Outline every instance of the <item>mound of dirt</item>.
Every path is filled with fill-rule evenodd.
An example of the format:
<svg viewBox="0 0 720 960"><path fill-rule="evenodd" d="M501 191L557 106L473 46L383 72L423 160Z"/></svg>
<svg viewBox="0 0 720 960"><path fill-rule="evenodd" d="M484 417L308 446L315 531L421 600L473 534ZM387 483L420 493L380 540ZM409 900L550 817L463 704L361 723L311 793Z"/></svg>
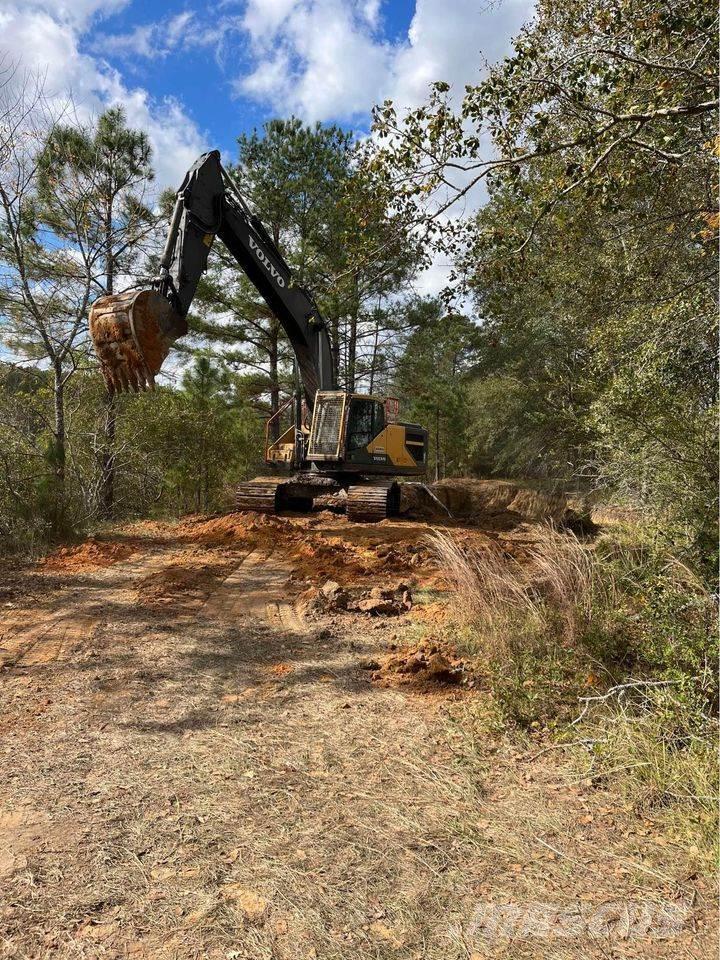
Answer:
<svg viewBox="0 0 720 960"><path fill-rule="evenodd" d="M194 515L184 518L175 529L177 538L183 542L192 543L210 543L217 544L227 542L248 540L255 534L271 533L284 525L282 517L244 512L235 512L223 515L213 516Z"/></svg>
<svg viewBox="0 0 720 960"><path fill-rule="evenodd" d="M319 584L329 579L338 580L343 586L358 579L426 567L430 552L420 541L429 528L390 519L377 524L354 524L328 511L303 516L271 516L242 512L213 517L192 516L171 527L172 538L189 545L232 545L240 543L253 547L280 549L288 560L295 562L302 576Z"/></svg>
<svg viewBox="0 0 720 960"><path fill-rule="evenodd" d="M208 596L212 589L231 572L236 563L230 557L226 560L215 558L210 562L203 562L203 559L189 552L186 561L181 554L175 556L173 563L148 575L137 583L137 602L143 606L150 607L159 607L171 603L178 597L201 600Z"/></svg>
<svg viewBox="0 0 720 960"><path fill-rule="evenodd" d="M385 657L378 661L370 661L362 665L365 669L372 670L371 678L373 682L383 687L410 686L423 689L436 689L446 687L458 687L466 683L470 677L468 665L451 646L427 639L414 647L406 647Z"/></svg>
<svg viewBox="0 0 720 960"><path fill-rule="evenodd" d="M418 482L402 482L400 486L400 501L399 512L401 516L411 518L431 521L436 520L450 520L451 516L443 502L437 498L431 486Z"/></svg>
<svg viewBox="0 0 720 960"><path fill-rule="evenodd" d="M137 544L130 541L107 541L90 538L80 545L60 548L39 561L39 569L51 571L74 571L87 568L104 568L127 558L137 549Z"/></svg>
<svg viewBox="0 0 720 960"><path fill-rule="evenodd" d="M454 517L468 519L474 523L489 522L494 526L509 527L525 521L551 521L559 525L563 523L568 507L567 497L560 494L552 494L521 487L510 482L467 478L447 478L432 485L432 491L448 508Z"/></svg>

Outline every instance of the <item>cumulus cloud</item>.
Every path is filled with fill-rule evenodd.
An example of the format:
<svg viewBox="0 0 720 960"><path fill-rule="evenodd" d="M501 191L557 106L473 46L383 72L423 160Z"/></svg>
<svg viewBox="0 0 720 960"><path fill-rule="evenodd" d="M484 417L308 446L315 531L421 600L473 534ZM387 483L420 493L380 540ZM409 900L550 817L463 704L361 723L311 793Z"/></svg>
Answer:
<svg viewBox="0 0 720 960"><path fill-rule="evenodd" d="M129 87L119 72L101 59L81 51L80 40L83 30L95 19L116 11L123 5L124 0L28 0L20 6L0 0L0 55L8 62L15 62L24 70L37 72L44 80L44 94L76 115L81 122L88 122L109 106L123 105L130 125L147 131L152 144L158 187L177 186L185 171L205 146L204 138L196 126L184 113L180 101L173 99L153 100L147 91L139 87Z"/></svg>
<svg viewBox="0 0 720 960"><path fill-rule="evenodd" d="M451 84L457 101L467 84L477 81L484 62L502 57L523 22L532 14L534 0L417 0L407 35L390 38L384 29L393 0L224 0L207 8L184 3L158 22L136 23L128 32L111 34L103 29L103 43L91 44L99 22L129 5L130 0L0 0L0 58L40 72L45 78L45 93L60 103L67 102L85 123L109 106L123 104L130 124L147 131L152 143L159 187L176 186L193 160L207 145L204 135L187 115L179 97L158 100L127 79L127 70L138 57L167 59L189 47L213 51L235 96L256 101L275 115L294 113L307 121L348 121L361 128L367 125L371 105L390 97L401 110L425 101L430 83L441 78ZM434 266L432 287L442 271Z"/></svg>
<svg viewBox="0 0 720 960"><path fill-rule="evenodd" d="M254 97L284 112L293 112L308 120L343 119L366 113L380 94L392 62L392 48L374 35L372 23L377 20L378 3L367 2L357 5L347 0L248 0L243 25L250 39L254 67L235 81L235 93Z"/></svg>
<svg viewBox="0 0 720 960"><path fill-rule="evenodd" d="M251 67L234 81L237 95L253 97L279 114L292 112L306 120L366 122L371 106L389 97L400 111L419 105L427 98L430 84L441 79L450 84L455 105L460 102L466 85L478 82L486 66L507 54L513 37L532 15L535 0L416 0L415 11L406 36L390 42L382 36L383 0L247 0L243 26L250 40ZM429 269L418 277L415 288L422 294L436 293L446 285L450 265L441 257L435 257ZM463 210L453 210L444 220L472 211L485 202L485 191L482 187L466 198ZM427 199L429 203L441 203L444 198L439 195Z"/></svg>
<svg viewBox="0 0 720 960"><path fill-rule="evenodd" d="M460 96L466 84L478 80L483 62L495 60L508 49L510 39L531 14L534 0L508 0L483 5L483 0L418 0L407 36L391 44L379 34L383 8L380 0L248 0L242 24L251 42L252 67L235 80L235 93L252 96L282 112L293 112L308 120L348 120L367 113L371 105L389 96L401 107L415 106L425 99L430 82L441 79L450 82Z"/></svg>
<svg viewBox="0 0 720 960"><path fill-rule="evenodd" d="M161 21L137 26L131 31L121 34L104 34L101 40L97 40L93 46L94 52L105 56L114 55L129 59L146 58L165 58L186 39L195 17L192 12L186 11Z"/></svg>
<svg viewBox="0 0 720 960"><path fill-rule="evenodd" d="M80 29L84 28L97 15L106 16L116 12L127 6L130 0L25 0L21 7L27 11L31 10L45 12L55 19L65 23L69 23ZM12 6L3 2L0 6L4 9Z"/></svg>

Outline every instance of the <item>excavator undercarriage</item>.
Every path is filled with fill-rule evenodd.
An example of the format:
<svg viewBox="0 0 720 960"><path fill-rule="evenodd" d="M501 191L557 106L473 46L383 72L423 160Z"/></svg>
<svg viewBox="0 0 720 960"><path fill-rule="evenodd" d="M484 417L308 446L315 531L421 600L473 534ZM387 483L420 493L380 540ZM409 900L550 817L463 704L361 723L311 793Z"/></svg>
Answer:
<svg viewBox="0 0 720 960"><path fill-rule="evenodd" d="M286 512L311 512L315 498L320 496L337 495L340 504L343 492L346 516L350 520L360 522L376 522L398 514L400 502L400 485L394 481L379 481L375 483L356 482L346 488L335 478L309 473L276 480L263 478L240 484L236 487L235 506L238 511L248 510L259 513L272 514Z"/></svg>
<svg viewBox="0 0 720 960"><path fill-rule="evenodd" d="M90 312L90 332L109 393L151 389L174 341L188 333L187 315L216 235L223 242L281 324L293 349L299 386L293 398L268 421L264 461L275 470L291 470L289 475L239 484L236 493L236 509L267 513L312 509L315 497L334 494L344 501L349 519L374 522L398 513L400 500L399 476L416 476L425 472L427 433L421 426L398 421L396 400L338 390L328 328L310 294L294 282L290 268L259 219L249 210L220 164L219 152L213 151L200 157L187 174L179 190L159 272L151 287L98 298ZM282 428L278 418L285 409L292 421Z"/></svg>

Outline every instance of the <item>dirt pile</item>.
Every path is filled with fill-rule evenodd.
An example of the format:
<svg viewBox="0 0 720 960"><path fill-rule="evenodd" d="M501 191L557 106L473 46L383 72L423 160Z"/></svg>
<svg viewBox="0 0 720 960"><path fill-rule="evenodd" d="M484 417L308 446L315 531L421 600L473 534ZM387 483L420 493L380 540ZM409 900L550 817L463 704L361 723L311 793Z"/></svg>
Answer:
<svg viewBox="0 0 720 960"><path fill-rule="evenodd" d="M510 482L467 478L447 478L432 485L432 492L448 507L454 518L464 518L476 523L490 521L493 527L500 523L511 526L524 521L550 521L561 524L568 506L567 497L524 488Z"/></svg>
<svg viewBox="0 0 720 960"><path fill-rule="evenodd" d="M372 616L396 616L412 609L412 596L409 586L403 582L389 589L377 587L362 591L342 588L336 581L328 581L319 588L311 587L299 596L295 605L302 616L310 616L345 612L366 614Z"/></svg>
<svg viewBox="0 0 720 960"><path fill-rule="evenodd" d="M399 486L401 491L399 512L401 516L431 521L435 520L446 521L452 518L447 508L434 492L432 487L420 482L404 482Z"/></svg>
<svg viewBox="0 0 720 960"><path fill-rule="evenodd" d="M73 571L89 568L104 568L125 559L138 549L137 543L133 541L122 541L100 540L92 538L76 546L63 547L55 551L39 561L39 569L53 571Z"/></svg>
<svg viewBox="0 0 720 960"><path fill-rule="evenodd" d="M285 527L284 518L275 516L245 512L236 512L227 514L209 517L201 515L188 516L179 522L173 530L178 540L187 543L222 544L261 538L272 535L274 531Z"/></svg>
<svg viewBox="0 0 720 960"><path fill-rule="evenodd" d="M377 660L370 660L362 664L363 669L371 671L371 680L383 687L412 686L420 689L429 690L445 687L459 687L474 684L468 665L451 646L432 640L426 640L415 646L406 647Z"/></svg>
<svg viewBox="0 0 720 960"><path fill-rule="evenodd" d="M566 494L535 490L506 481L484 480L469 478L448 478L427 486L421 483L401 483L400 515L404 517L445 524L463 520L477 526L482 525L486 530L509 531L523 523L549 522L572 531L581 536L594 536L599 529L588 512L575 503L571 507Z"/></svg>
<svg viewBox="0 0 720 960"><path fill-rule="evenodd" d="M317 583L331 578L344 585L363 578L423 569L429 563L429 550L421 541L430 528L426 525L411 524L406 521L388 520L375 524L354 524L328 510L303 516L271 516L246 513L235 513L214 517L189 517L167 529L172 538L189 545L222 545L230 548L238 544L254 547L270 547L274 550L281 549L287 560L296 562L303 576Z"/></svg>
<svg viewBox="0 0 720 960"><path fill-rule="evenodd" d="M481 525L487 529L508 531L524 523L551 523L558 527L568 529L580 536L594 536L600 530L587 509L576 500L571 502L566 494L531 489L507 481L481 480L469 478L448 478L431 485L432 492L451 512L454 518L468 521L474 525Z"/></svg>
<svg viewBox="0 0 720 960"><path fill-rule="evenodd" d="M366 613L374 616L381 615L397 615L409 611L412 607L412 596L409 586L404 583L400 583L396 587L388 589L377 587L365 592L356 600L349 605L350 610Z"/></svg>
<svg viewBox="0 0 720 960"><path fill-rule="evenodd" d="M154 608L166 606L181 598L185 601L195 600L201 603L212 591L237 565L237 561L231 557L226 558L210 557L190 551L174 556L173 562L161 569L151 573L139 581L136 588L137 603L145 607Z"/></svg>
<svg viewBox="0 0 720 960"><path fill-rule="evenodd" d="M320 588L310 587L299 596L296 603L297 610L304 616L341 612L346 610L351 599L348 591L344 589L335 581L328 581Z"/></svg>

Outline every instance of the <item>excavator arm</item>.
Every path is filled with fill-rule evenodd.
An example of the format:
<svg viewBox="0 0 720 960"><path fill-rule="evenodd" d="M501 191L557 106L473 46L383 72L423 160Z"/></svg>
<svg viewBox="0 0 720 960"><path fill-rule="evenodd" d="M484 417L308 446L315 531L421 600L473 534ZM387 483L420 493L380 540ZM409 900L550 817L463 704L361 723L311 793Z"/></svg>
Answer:
<svg viewBox="0 0 720 960"><path fill-rule="evenodd" d="M305 402L312 409L317 391L336 389L331 346L326 324L311 296L301 287L294 284L289 266L261 223L236 192L221 165L218 150L202 155L186 175L179 190L158 275L150 290L132 291L119 295L102 297L93 304L90 315L90 332L110 392L151 387L173 342L188 332L186 318L207 263L209 252L216 236L222 241L282 325L296 357Z"/></svg>

